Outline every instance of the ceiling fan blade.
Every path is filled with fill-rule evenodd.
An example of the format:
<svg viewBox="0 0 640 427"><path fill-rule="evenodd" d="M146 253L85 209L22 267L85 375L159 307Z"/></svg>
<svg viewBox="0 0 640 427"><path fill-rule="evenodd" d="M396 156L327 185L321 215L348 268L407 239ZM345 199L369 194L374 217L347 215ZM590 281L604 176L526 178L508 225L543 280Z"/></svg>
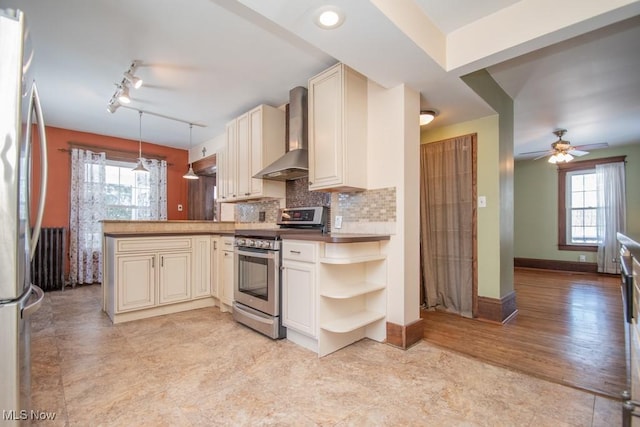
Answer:
<svg viewBox="0 0 640 427"><path fill-rule="evenodd" d="M583 150L589 150L607 148L609 147L608 143L604 142L605 143L598 143L582 145L577 145L573 147L574 149Z"/></svg>
<svg viewBox="0 0 640 427"><path fill-rule="evenodd" d="M574 156L579 156L577 157L583 156L589 154L589 153L590 152L573 149L571 150L569 150L568 153Z"/></svg>
<svg viewBox="0 0 640 427"><path fill-rule="evenodd" d="M543 157L549 155L553 153L553 150L545 150L541 151L538 151L521 153L515 156L518 158L521 159L525 159L540 158L537 156Z"/></svg>
<svg viewBox="0 0 640 427"><path fill-rule="evenodd" d="M555 152L552 151L549 151L534 158L533 160L537 160L551 155Z"/></svg>

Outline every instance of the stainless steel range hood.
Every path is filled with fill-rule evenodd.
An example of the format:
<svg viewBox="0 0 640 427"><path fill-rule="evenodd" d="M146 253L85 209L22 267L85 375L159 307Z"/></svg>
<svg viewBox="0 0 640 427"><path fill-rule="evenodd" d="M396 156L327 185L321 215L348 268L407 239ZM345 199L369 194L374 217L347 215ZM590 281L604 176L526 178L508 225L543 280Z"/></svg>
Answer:
<svg viewBox="0 0 640 427"><path fill-rule="evenodd" d="M280 158L256 174L253 178L259 178L279 181L294 180L308 175L307 108L307 89L300 86L290 90L289 113L289 128L286 145L286 153Z"/></svg>

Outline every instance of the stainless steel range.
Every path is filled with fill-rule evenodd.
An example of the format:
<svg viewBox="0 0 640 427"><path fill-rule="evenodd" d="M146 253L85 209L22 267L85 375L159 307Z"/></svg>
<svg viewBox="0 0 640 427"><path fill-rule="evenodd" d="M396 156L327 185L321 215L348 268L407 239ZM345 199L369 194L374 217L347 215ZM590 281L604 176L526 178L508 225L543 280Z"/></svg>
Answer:
<svg viewBox="0 0 640 427"><path fill-rule="evenodd" d="M235 320L263 334L275 339L286 337L286 328L282 327L281 314L281 277L280 273L281 257L281 238L286 233L320 233L325 231L327 211L325 207L305 207L280 209L278 222L279 228L235 230L235 278L233 316Z"/></svg>

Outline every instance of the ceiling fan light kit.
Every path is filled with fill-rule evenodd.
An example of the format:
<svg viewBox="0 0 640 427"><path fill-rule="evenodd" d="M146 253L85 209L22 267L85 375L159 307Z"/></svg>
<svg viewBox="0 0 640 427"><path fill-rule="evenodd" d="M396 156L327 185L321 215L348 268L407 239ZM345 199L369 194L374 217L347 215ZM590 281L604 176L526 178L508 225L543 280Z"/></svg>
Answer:
<svg viewBox="0 0 640 427"><path fill-rule="evenodd" d="M575 158L589 154L589 152L584 149L592 149L607 148L609 143L599 143L577 146L572 146L570 142L562 139L567 130L565 129L557 129L552 133L557 136L559 139L551 144L551 150L523 153L519 156L528 156L536 160L549 156L548 162L553 164L560 163L566 163L571 161Z"/></svg>

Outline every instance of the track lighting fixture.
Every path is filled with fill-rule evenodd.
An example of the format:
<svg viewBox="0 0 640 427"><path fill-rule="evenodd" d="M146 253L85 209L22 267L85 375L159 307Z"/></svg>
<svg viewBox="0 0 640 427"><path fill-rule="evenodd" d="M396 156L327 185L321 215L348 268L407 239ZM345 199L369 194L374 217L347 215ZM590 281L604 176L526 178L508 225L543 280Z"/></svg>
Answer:
<svg viewBox="0 0 640 427"><path fill-rule="evenodd" d="M195 180L200 178L194 173L192 166L192 163L189 163L189 167L188 171L184 176L183 174L183 178L188 179ZM193 124L189 123L189 149L191 148L192 136L192 128Z"/></svg>
<svg viewBox="0 0 640 427"><path fill-rule="evenodd" d="M136 89L140 88L143 82L140 78L134 75L135 69L139 66L139 61L132 61L130 67L122 74L124 76L120 82L115 84L117 87L116 91L112 96L108 103L107 112L114 113L118 107L124 104L128 104L132 101L129 92L129 87L131 86Z"/></svg>

